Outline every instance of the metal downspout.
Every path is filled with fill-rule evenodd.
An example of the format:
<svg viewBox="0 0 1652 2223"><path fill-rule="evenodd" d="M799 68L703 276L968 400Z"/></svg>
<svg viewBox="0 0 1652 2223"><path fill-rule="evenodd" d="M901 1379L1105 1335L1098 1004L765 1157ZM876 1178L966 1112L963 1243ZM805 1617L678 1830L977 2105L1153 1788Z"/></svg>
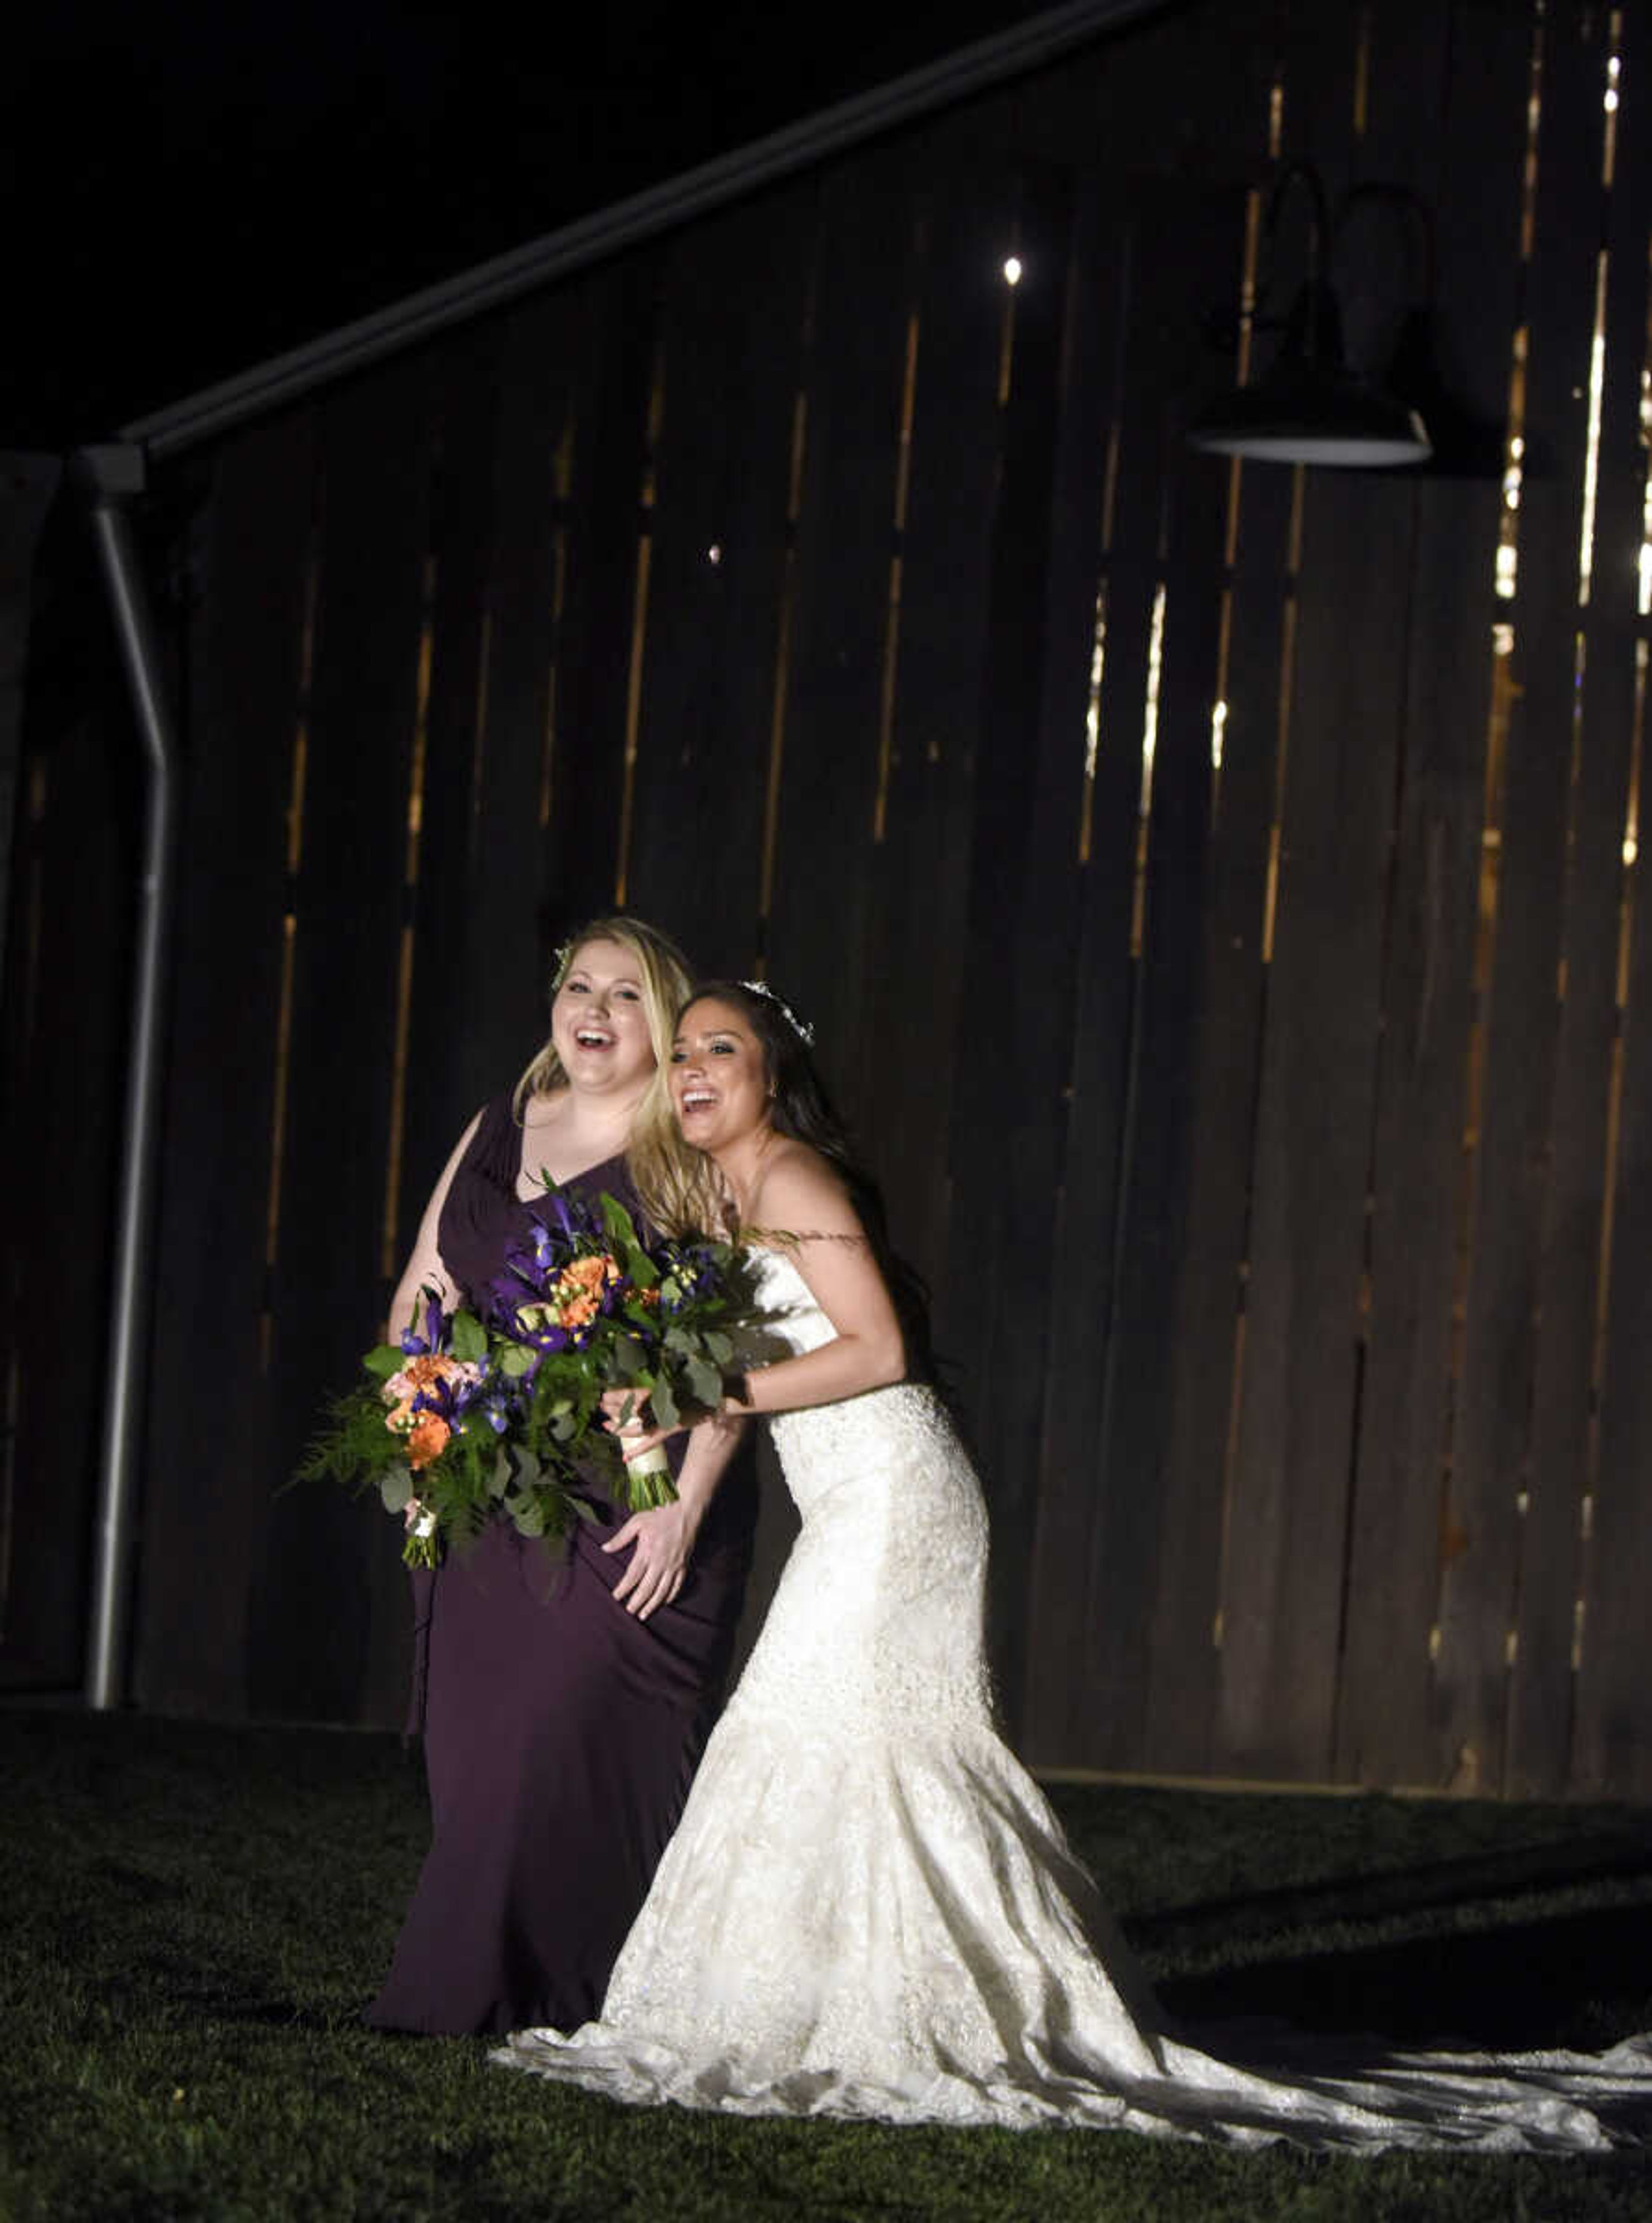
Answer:
<svg viewBox="0 0 1652 2223"><path fill-rule="evenodd" d="M130 1039L96 1541L94 1598L88 1640L85 1692L88 1706L104 1710L121 1703L124 1687L152 1233L166 948L169 920L178 759L149 612L125 505L144 488L143 453L132 445L84 449L76 458L78 474L91 493L92 531L148 772L144 816Z"/></svg>

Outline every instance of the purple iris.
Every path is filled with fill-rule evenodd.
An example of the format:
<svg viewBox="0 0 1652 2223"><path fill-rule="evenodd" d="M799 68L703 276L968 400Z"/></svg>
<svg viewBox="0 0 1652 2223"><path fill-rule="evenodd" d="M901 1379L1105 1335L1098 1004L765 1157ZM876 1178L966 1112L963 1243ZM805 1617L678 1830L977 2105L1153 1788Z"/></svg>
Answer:
<svg viewBox="0 0 1652 2223"><path fill-rule="evenodd" d="M554 1187L536 1200L531 1218L537 1257L541 1265L565 1259L575 1254L580 1237L599 1237L602 1231L599 1216L583 1199L569 1197ZM545 1216L553 1223L560 1234L560 1251Z"/></svg>
<svg viewBox="0 0 1652 2223"><path fill-rule="evenodd" d="M426 1332L421 1336L412 1323L400 1333L399 1343L405 1356L413 1357L440 1352L447 1348L446 1319L438 1298L424 1292L425 1298L424 1310Z"/></svg>

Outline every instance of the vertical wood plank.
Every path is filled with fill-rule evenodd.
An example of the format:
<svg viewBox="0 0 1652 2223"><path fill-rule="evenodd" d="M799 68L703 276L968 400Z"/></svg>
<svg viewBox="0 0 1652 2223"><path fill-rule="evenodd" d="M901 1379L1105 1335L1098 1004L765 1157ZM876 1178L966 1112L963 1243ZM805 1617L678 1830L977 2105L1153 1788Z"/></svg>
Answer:
<svg viewBox="0 0 1652 2223"><path fill-rule="evenodd" d="M1045 588L1050 560L1057 418L1049 403L1061 358L1071 209L1065 181L1029 164L1020 179L1018 239L1026 266L1039 276L1014 303L1014 352L1002 385L999 477L992 539L965 929L966 973L958 1010L954 1069L963 1079L951 1139L952 1221L939 1319L941 1344L963 1380L995 1527L989 1611L1001 1689L1018 1697L1024 1673L1027 1555L1032 1543L1050 1292L1047 1244L1052 1187L1033 1141L1058 1081L1058 1043L1026 1007L1030 983L1047 960L1049 923L1035 838L1040 821L1027 771L1040 745L1040 683L1046 656ZM1009 1055L983 1054L983 1022L1002 1028Z"/></svg>
<svg viewBox="0 0 1652 2223"><path fill-rule="evenodd" d="M1592 1301L1604 1153L1599 1109L1611 1046L1592 1046L1603 1015L1610 1029L1614 967L1599 937L1616 935L1616 872L1602 872L1592 798L1603 780L1617 795L1611 863L1618 861L1626 733L1603 733L1591 674L1578 690L1578 547L1588 431L1589 363L1599 230L1603 57L1561 17L1545 57L1537 235L1530 280L1529 418L1536 463L1523 506L1521 589L1512 607L1520 694L1511 714L1502 850L1503 885L1463 1364L1453 1452L1440 1666L1443 1777L1502 1788L1510 1707L1510 1646L1525 1621L1530 1692L1548 1716L1527 1709L1526 1766L1540 1766L1549 1796L1564 1785L1575 1544L1593 1326Z"/></svg>
<svg viewBox="0 0 1652 2223"><path fill-rule="evenodd" d="M1005 318L1021 310L1021 296L1007 301L1002 259L1019 240L1028 285L1058 303L1065 276L1058 254L1021 236L1015 183L999 161L964 162L942 155L919 201L920 243L909 330L912 376L905 494L898 545L899 579L887 619L879 747L889 753L869 861L869 929L860 995L855 1100L869 1108L867 1138L890 1212L893 1237L940 1296L951 1198L947 1144L954 1112L972 1098L983 1051L983 1011L960 1045L960 998L972 1002L974 974L965 934L975 785L982 740L983 677L989 644L991 567L1004 428L998 387Z"/></svg>
<svg viewBox="0 0 1652 2223"><path fill-rule="evenodd" d="M1178 1357L1176 1392L1166 1416L1158 1489L1162 1504L1155 1596L1146 1644L1146 1691L1141 1747L1147 1766L1196 1773L1208 1763L1217 1688L1230 1420L1241 1345L1235 1332L1243 1303L1257 1071L1265 1006L1260 954L1279 716L1279 609L1291 518L1291 475L1277 469L1204 460L1209 499L1223 503L1232 538L1220 582L1228 595L1227 668L1212 680L1222 699L1222 765L1213 770L1201 922L1200 1000L1190 1088L1198 1124L1187 1162L1184 1228L1166 1330ZM1234 157L1257 178L1255 224L1263 220L1271 107L1268 73L1278 65L1238 22L1205 27L1218 43L1211 82L1248 79L1247 104L1230 117L1209 117L1209 130L1243 133ZM1244 217L1236 217L1227 266L1207 280L1209 304L1239 305L1246 260ZM1230 382L1237 360L1213 354L1199 392Z"/></svg>
<svg viewBox="0 0 1652 2223"><path fill-rule="evenodd" d="M1430 1656L1441 1565L1442 1456L1451 1392L1455 1215L1460 1194L1464 1078L1469 1033L1490 690L1489 626L1502 614L1492 597L1499 493L1493 482L1443 478L1420 482L1399 828L1386 936L1381 1055L1373 1133L1369 1307L1346 1576L1347 1610L1336 1734L1336 1772L1366 1781L1427 1782L1439 1779L1438 1705ZM1517 319L1519 211L1531 28L1529 18L1471 2L1454 22L1435 228L1440 301L1461 400L1485 422L1506 418L1509 338Z"/></svg>
<svg viewBox="0 0 1652 2223"><path fill-rule="evenodd" d="M579 722L574 680L583 656L597 516L612 507L620 545L610 551L613 591L625 595L625 532L636 520L635 480L596 488L591 464L602 374L601 313L609 296L600 281L591 279L524 305L499 326L491 457L478 463L492 496L492 531L481 596L485 614L470 765L452 767L472 784L466 815L468 842L461 883L473 977L460 1023L468 1090L453 1109L461 1123L485 1096L512 1081L547 1031L549 965L557 938L584 909L606 910L613 861L615 746L586 735ZM568 756L600 759L606 746L609 787L598 787L583 830L595 860L592 879L565 893L556 889L553 872L575 806L567 773ZM569 823L566 840L576 846L580 828Z"/></svg>
<svg viewBox="0 0 1652 2223"><path fill-rule="evenodd" d="M1216 1633L1221 1645L1212 1760L1226 1772L1321 1776L1329 1760L1341 1629L1341 1564L1358 1366L1357 1327L1380 964L1382 904L1400 708L1413 503L1406 487L1309 469L1300 479L1299 569L1286 572L1279 614L1274 759L1256 936L1266 970L1259 986L1240 1309L1231 1373ZM1311 159L1334 193L1366 174L1370 97L1358 97L1362 24L1353 10L1292 11L1283 56L1283 153ZM1335 266L1353 310L1372 276L1365 236ZM1407 110L1430 107L1428 49L1412 61ZM1407 134L1385 148L1380 175L1403 173ZM1401 255L1389 288L1403 305L1408 275ZM1254 810L1255 790L1234 801Z"/></svg>
<svg viewBox="0 0 1652 2223"><path fill-rule="evenodd" d="M581 282L589 356L580 363L581 396L570 505L563 658L559 679L550 819L543 846L541 890L550 948L582 919L612 908L619 877L627 720L634 656L645 652L648 610L643 595L643 543L651 530L649 475L656 386L669 374L658 342L659 249L639 250Z"/></svg>
<svg viewBox="0 0 1652 2223"><path fill-rule="evenodd" d="M431 366L431 464L427 701L414 883L406 899L413 933L411 992L394 1272L410 1251L430 1187L471 1113L526 1059L525 1029L501 1043L494 1018L499 982L524 944L532 948L531 880L515 879L513 913L493 948L479 935L483 887L509 884L511 862L492 841L484 857L476 809L479 746L486 761L489 703L483 666L492 641L491 594L498 524L493 469L499 398L508 386L497 324L466 332L436 353ZM537 458L524 439L517 467L529 477ZM532 794L531 758L521 777L521 793Z"/></svg>
<svg viewBox="0 0 1652 2223"><path fill-rule="evenodd" d="M83 522L66 509L47 526L33 579L28 694L22 734L22 781L9 884L0 1124L5 1172L5 1250L0 1263L0 1351L6 1443L4 1525L9 1569L0 1637L0 1678L13 1690L74 1689L83 1678L86 1609L84 1590L96 1512L104 1353L100 1327L110 1287L135 910L129 872L141 822L136 751L108 614Z"/></svg>
<svg viewBox="0 0 1652 2223"><path fill-rule="evenodd" d="M663 346L668 371L654 517L650 622L644 672L630 884L635 906L678 936L703 972L748 973L755 961L773 695L785 571L794 417L812 274L814 196L807 188L761 202L689 233L673 249L666 271Z"/></svg>
<svg viewBox="0 0 1652 2223"><path fill-rule="evenodd" d="M1072 926L1077 961L1071 993L1071 1039L1062 1084L1068 1110L1052 1253L1052 1279L1059 1296L1049 1328L1048 1382L1062 1386L1045 1415L1040 1478L1070 1478L1036 1538L1032 1617L1039 1628L1066 1626L1071 1646L1052 1677L1041 1644L1033 1660L1029 1722L1039 1752L1072 1752L1092 1762L1095 1722L1115 1695L1096 1687L1088 1650L1096 1603L1089 1582L1102 1515L1101 1451L1105 1414L1105 1351L1114 1326L1115 1258L1130 1069L1130 1028L1137 973L1130 954L1130 927L1142 773L1141 714L1153 601L1153 520L1143 520L1141 490L1151 482L1152 460L1135 457L1134 442L1156 446L1151 414L1144 411L1139 352L1132 350L1142 274L1141 243L1129 212L1107 194L1097 211L1117 280L1110 350L1108 438L1117 430L1119 482L1113 548L1105 565L1107 640L1091 797L1092 834ZM1058 1544L1072 1551L1061 1581L1066 1610L1058 1617L1048 1595L1050 1555Z"/></svg>
<svg viewBox="0 0 1652 2223"><path fill-rule="evenodd" d="M1603 1367L1586 1438L1572 1681L1572 1728L1568 1788L1643 1800L1652 1795L1645 1656L1645 1602L1652 1576L1652 1527L1644 1483L1652 1420L1647 1389L1648 1075L1649 945L1637 816L1636 849L1628 847L1628 758L1638 729L1643 794L1649 626L1628 554L1645 536L1640 511L1647 465L1635 368L1652 354L1648 252L1652 217L1652 33L1642 10L1624 9L1617 164L1608 239L1611 257L1600 465L1600 508L1586 633L1589 683L1585 728L1593 773L1580 817L1579 882L1589 881L1592 897L1568 954L1567 1022L1578 1028L1580 1066L1594 1090L1557 1106L1556 1155L1575 1218L1609 1219L1610 1252L1591 1244L1589 1294L1605 1307ZM1523 1630L1511 1766L1523 1780L1533 1746L1526 1669L1540 1664ZM1614 1011L1618 902L1632 903L1628 1005ZM1622 1055L1621 1093L1612 1103L1612 1050ZM1548 1683L1559 1684L1559 1642Z"/></svg>
<svg viewBox="0 0 1652 2223"><path fill-rule="evenodd" d="M829 172L822 181L819 273L807 383L807 451L796 549L790 666L775 860L775 894L766 953L769 978L816 1024L820 1060L854 1124L865 1109L854 1098L857 986L864 976L871 834L907 320L912 303L914 212L905 157L882 150Z"/></svg>
<svg viewBox="0 0 1652 2223"><path fill-rule="evenodd" d="M1014 999L1018 1076L1028 1037L1040 1054L1031 1179L1044 1181L1052 1300L1046 1341L1046 1378L1026 1608L1029 1634L1018 1709L1021 1744L1033 1758L1071 1750L1068 1718L1086 1624L1085 1598L1071 1577L1087 1552L1096 1496L1095 1464L1071 1396L1094 1419L1092 1321L1086 1316L1077 1338L1083 1363L1069 1370L1073 1310L1058 1264L1071 1200L1068 1152L1072 1099L1073 1033L1084 958L1079 929L1090 880L1109 871L1115 894L1114 961L1128 932L1128 832L1138 790L1140 759L1117 708L1108 666L1109 627L1107 516L1119 427L1132 241L1113 196L1093 174L1079 184L1074 209L1055 472L1063 497L1055 504L1045 600L1047 615L1033 786L1040 895L1030 918L1040 939L1028 945L1027 974L1033 992ZM1087 800L1096 861L1080 861ZM1052 1379L1066 1393L1052 1400Z"/></svg>
<svg viewBox="0 0 1652 2223"><path fill-rule="evenodd" d="M1192 1094L1201 1111L1197 1142L1190 1155L1185 1224L1170 1331L1181 1357L1177 1394L1166 1419L1163 1478L1163 1540L1149 1648L1149 1690L1143 1748L1152 1768L1197 1773L1209 1765L1222 1661L1218 1644L1229 1508L1226 1491L1238 1325L1248 1291L1242 1267L1247 1244L1255 1099L1264 1011L1261 941L1274 779L1279 682L1278 610L1292 504L1289 473L1249 466L1241 482L1221 780L1211 834L1203 915L1203 1000Z"/></svg>
<svg viewBox="0 0 1652 2223"><path fill-rule="evenodd" d="M1085 1737L1102 1766L1142 1765L1151 1637L1166 1510L1159 1486L1165 1438L1185 1359L1172 1338L1178 1266L1186 1229L1187 1169L1201 1115L1193 1091L1212 789L1211 718L1216 691L1225 513L1223 479L1185 444L1186 394L1197 383L1204 361L1203 337L1185 306L1190 280L1200 299L1229 281L1241 234L1237 197L1189 192L1159 199L1140 236L1140 277L1132 350L1141 357L1140 404L1134 429L1127 406L1123 438L1154 470L1156 517L1143 506L1132 535L1128 476L1121 473L1119 547L1153 582L1146 654L1134 718L1125 709L1122 737L1142 750L1145 816L1138 820L1129 933L1135 974L1119 1165L1125 1187L1115 1224L1102 1416L1100 1504L1090 1550L1087 1659L1097 1714ZM1147 793L1148 727L1155 727ZM1140 839L1148 834L1144 877Z"/></svg>
<svg viewBox="0 0 1652 2223"><path fill-rule="evenodd" d="M165 1100L152 1370L133 1685L139 1703L160 1711L234 1716L245 1703L248 1596L269 1493L283 1478L270 1467L270 1386L261 1357L270 1152L274 1114L292 746L300 709L301 641L314 497L313 425L305 414L259 429L221 453L215 474L205 554L205 604L187 719L190 766L181 834L169 1084ZM200 1087L195 1062L210 1046L212 1087ZM203 1324L212 1322L212 1363L201 1364Z"/></svg>
<svg viewBox="0 0 1652 2223"><path fill-rule="evenodd" d="M1305 489L1286 771L1278 799L1281 833L1253 1161L1242 1416L1235 1451L1224 1601L1222 1707L1215 1757L1222 1772L1322 1779L1329 1767L1337 1669L1368 1150L1380 985L1381 916L1403 690L1413 494L1405 485L1310 473Z"/></svg>
<svg viewBox="0 0 1652 2223"><path fill-rule="evenodd" d="M386 1294L380 1264L407 833L409 765L415 722L430 471L428 359L414 359L369 384L340 390L318 413L326 508L321 597L298 920L286 1190L296 1207L284 1217L274 1283L268 1481L273 1488L292 1470L324 1391L352 1380L359 1352L375 1334ZM256 1546L249 1616L249 1694L254 1710L290 1717L395 1720L405 1698L397 1654L405 1637L405 1587L395 1553L385 1553L382 1509L312 1489L277 1498Z"/></svg>
<svg viewBox="0 0 1652 2223"><path fill-rule="evenodd" d="M1163 1426L1153 1605L1144 1636L1148 1683L1140 1747L1153 1767L1196 1771L1209 1763L1222 1657L1223 1603L1235 1515L1230 1434L1243 1389L1259 1063L1268 1008L1260 960L1281 717L1281 596L1291 528L1292 480L1287 472L1206 463L1232 538L1232 559L1222 576L1228 596L1221 765L1212 781L1191 1093L1199 1111L1186 1161L1184 1223L1166 1332L1178 1355L1174 1393ZM1206 122L1207 130L1243 135L1234 154L1258 179L1258 222L1269 178L1263 158L1274 130L1290 154L1315 161L1333 192L1347 179L1356 24L1346 10L1283 10L1277 51L1258 47L1253 26L1208 24L1204 35L1241 47L1211 73L1219 83L1251 75L1248 107ZM1291 201L1274 250L1287 274L1302 210ZM1237 299L1243 259L1236 240L1220 298ZM1274 280L1261 305L1277 315L1284 276Z"/></svg>

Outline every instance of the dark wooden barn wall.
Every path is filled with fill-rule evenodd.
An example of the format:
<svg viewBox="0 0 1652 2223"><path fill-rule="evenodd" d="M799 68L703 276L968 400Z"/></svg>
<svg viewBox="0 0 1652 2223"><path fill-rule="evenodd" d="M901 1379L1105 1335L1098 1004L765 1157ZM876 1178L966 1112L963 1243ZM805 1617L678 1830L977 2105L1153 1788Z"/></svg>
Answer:
<svg viewBox="0 0 1652 2223"><path fill-rule="evenodd" d="M128 982L122 961L136 909L129 874L141 778L135 750L110 747L110 727L122 717L119 672L107 627L85 633L87 611L98 617L90 535L59 506L38 550L22 734L22 761L9 883L3 1003L0 1003L0 1689L73 1686L83 1674L87 1550L98 1451L104 1324L110 1287Z"/></svg>
<svg viewBox="0 0 1652 2223"><path fill-rule="evenodd" d="M1651 1566L1652 953L1636 882L1649 591L1645 438L1652 42L1638 14L1570 0L1209 0L669 239L225 444L216 462L189 640L191 783L139 1614L137 1691L150 1706L389 1721L400 1703L405 1609L393 1537L375 1510L279 1489L327 1386L347 1379L453 1134L538 1039L547 950L564 924L619 897L676 932L707 969L765 970L816 1023L823 1056L924 1272L996 1512L995 1623L1010 1725L1041 1765L1652 1797L1652 1708L1640 1646ZM1188 411L1232 373L1209 335L1255 274L1267 185L1293 157L1314 161L1330 187L1397 183L1429 208L1448 469L1386 478L1222 464L1184 445ZM1355 352L1385 356L1419 268L1415 214L1379 195L1356 203L1337 249ZM17 1366L27 1461L47 1456ZM1287 203L1281 259L1301 254L1300 206Z"/></svg>

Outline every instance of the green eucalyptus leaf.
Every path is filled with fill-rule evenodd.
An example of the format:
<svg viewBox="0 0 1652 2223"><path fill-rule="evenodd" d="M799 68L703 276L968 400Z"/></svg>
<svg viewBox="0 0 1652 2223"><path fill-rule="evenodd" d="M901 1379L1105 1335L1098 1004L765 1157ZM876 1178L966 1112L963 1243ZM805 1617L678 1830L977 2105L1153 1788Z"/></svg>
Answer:
<svg viewBox="0 0 1652 2223"><path fill-rule="evenodd" d="M678 1404L667 1381L663 1377L656 1382L650 1395L650 1402L657 1424L668 1429L675 1428L681 1418Z"/></svg>
<svg viewBox="0 0 1652 2223"><path fill-rule="evenodd" d="M380 1493L386 1509L393 1513L404 1511L413 1494L411 1471L405 1462L399 1461L381 1472L379 1481Z"/></svg>
<svg viewBox="0 0 1652 2223"><path fill-rule="evenodd" d="M511 1482L512 1472L511 1459L507 1452L501 1448L496 1453L488 1475L487 1485L488 1495L493 1500L503 1499Z"/></svg>
<svg viewBox="0 0 1652 2223"><path fill-rule="evenodd" d="M386 1380L400 1370L406 1363L405 1355L398 1346L386 1344L376 1346L364 1356L362 1363L367 1371L380 1381Z"/></svg>
<svg viewBox="0 0 1652 2223"><path fill-rule="evenodd" d="M527 1374L534 1362L536 1352L528 1345L507 1341L502 1348L499 1361L500 1370L508 1379L519 1379Z"/></svg>
<svg viewBox="0 0 1652 2223"><path fill-rule="evenodd" d="M487 1351L487 1334L480 1320L469 1311L461 1310L454 1314L450 1332L450 1346L454 1357L462 1362L474 1363L485 1357Z"/></svg>
<svg viewBox="0 0 1652 2223"><path fill-rule="evenodd" d="M696 1356L689 1358L686 1369L690 1389L696 1402L710 1412L720 1407L723 1392L721 1377L717 1370L702 1358Z"/></svg>

